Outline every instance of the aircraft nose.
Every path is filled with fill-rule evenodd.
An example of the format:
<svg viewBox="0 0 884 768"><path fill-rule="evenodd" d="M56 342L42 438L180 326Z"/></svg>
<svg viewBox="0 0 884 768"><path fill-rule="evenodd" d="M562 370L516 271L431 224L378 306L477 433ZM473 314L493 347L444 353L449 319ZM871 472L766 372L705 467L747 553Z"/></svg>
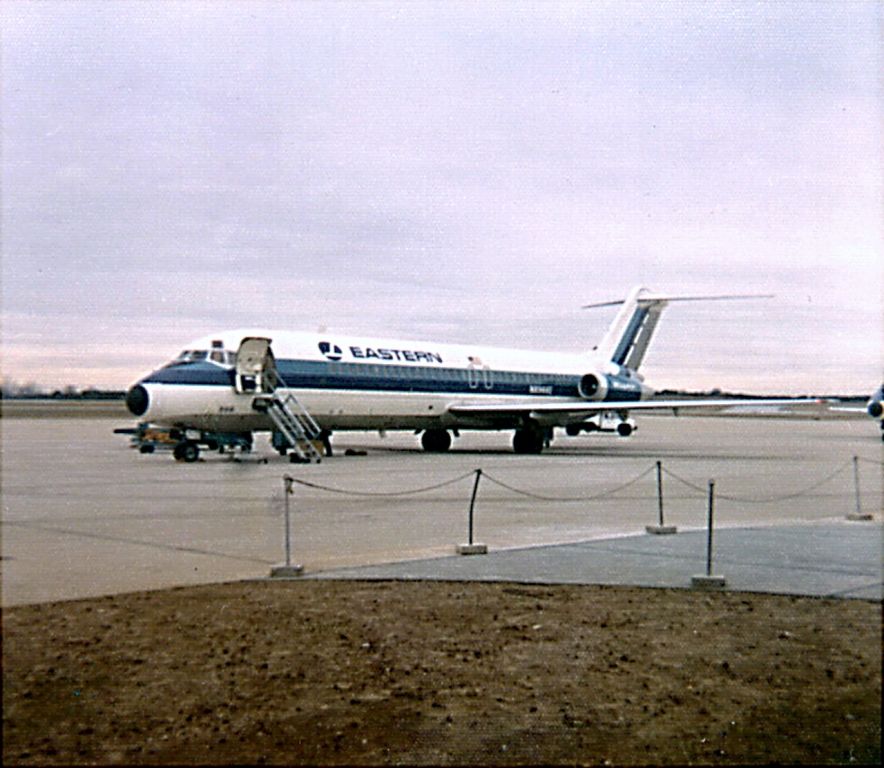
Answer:
<svg viewBox="0 0 884 768"><path fill-rule="evenodd" d="M145 387L139 384L133 387L127 392L126 399L126 403L127 407L132 414L136 416L143 416L148 410L150 398Z"/></svg>

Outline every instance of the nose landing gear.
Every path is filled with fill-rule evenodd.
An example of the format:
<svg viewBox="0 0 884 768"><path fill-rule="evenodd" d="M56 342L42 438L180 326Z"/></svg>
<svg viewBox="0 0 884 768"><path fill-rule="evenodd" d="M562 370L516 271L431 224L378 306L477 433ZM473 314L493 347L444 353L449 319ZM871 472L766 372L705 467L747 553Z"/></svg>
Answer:
<svg viewBox="0 0 884 768"><path fill-rule="evenodd" d="M192 463L198 460L200 452L199 445L193 441L187 440L181 442L176 445L173 451L173 455L176 460L188 463Z"/></svg>

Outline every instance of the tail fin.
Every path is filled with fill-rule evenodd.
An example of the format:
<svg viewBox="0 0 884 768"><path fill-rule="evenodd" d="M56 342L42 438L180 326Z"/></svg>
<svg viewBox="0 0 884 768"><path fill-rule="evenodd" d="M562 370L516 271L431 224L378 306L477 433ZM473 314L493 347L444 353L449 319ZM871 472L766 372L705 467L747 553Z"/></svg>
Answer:
<svg viewBox="0 0 884 768"><path fill-rule="evenodd" d="M653 296L647 288L639 286L633 289L625 300L586 305L584 309L608 306L623 305L596 350L597 354L604 359L633 370L638 369L644 357L661 315L669 302L678 301L721 300L756 298L769 298L773 296L752 294L705 296Z"/></svg>

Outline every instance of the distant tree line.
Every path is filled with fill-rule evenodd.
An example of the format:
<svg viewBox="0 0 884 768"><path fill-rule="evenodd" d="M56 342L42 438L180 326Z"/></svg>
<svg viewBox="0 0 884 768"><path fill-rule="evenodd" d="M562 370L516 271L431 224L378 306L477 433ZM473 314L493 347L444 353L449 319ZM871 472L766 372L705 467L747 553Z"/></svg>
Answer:
<svg viewBox="0 0 884 768"><path fill-rule="evenodd" d="M0 385L0 399L44 399L67 400L119 400L125 398L125 392L121 390L103 390L96 387L88 387L82 390L74 385L68 385L61 389L49 390L34 382L20 383L10 379L4 379Z"/></svg>
<svg viewBox="0 0 884 768"><path fill-rule="evenodd" d="M856 399L867 399L868 395L820 395L816 394L786 395L773 393L763 394L753 394L724 391L719 388L715 388L703 391L669 390L671 389L657 391L655 397L661 399L698 399L702 398L745 399L791 399L812 398L845 400Z"/></svg>

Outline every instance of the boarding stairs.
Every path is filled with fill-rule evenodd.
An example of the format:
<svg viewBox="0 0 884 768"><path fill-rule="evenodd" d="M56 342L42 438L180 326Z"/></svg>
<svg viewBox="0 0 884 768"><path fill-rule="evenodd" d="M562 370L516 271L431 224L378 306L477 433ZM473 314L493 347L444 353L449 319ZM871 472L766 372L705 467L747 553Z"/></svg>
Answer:
<svg viewBox="0 0 884 768"><path fill-rule="evenodd" d="M254 398L252 405L254 410L268 414L279 432L283 435L291 447L294 455L293 461L313 462L320 463L321 455L315 446L313 441L321 437L321 429L315 420L293 394L288 393L283 396L278 392L259 395Z"/></svg>

